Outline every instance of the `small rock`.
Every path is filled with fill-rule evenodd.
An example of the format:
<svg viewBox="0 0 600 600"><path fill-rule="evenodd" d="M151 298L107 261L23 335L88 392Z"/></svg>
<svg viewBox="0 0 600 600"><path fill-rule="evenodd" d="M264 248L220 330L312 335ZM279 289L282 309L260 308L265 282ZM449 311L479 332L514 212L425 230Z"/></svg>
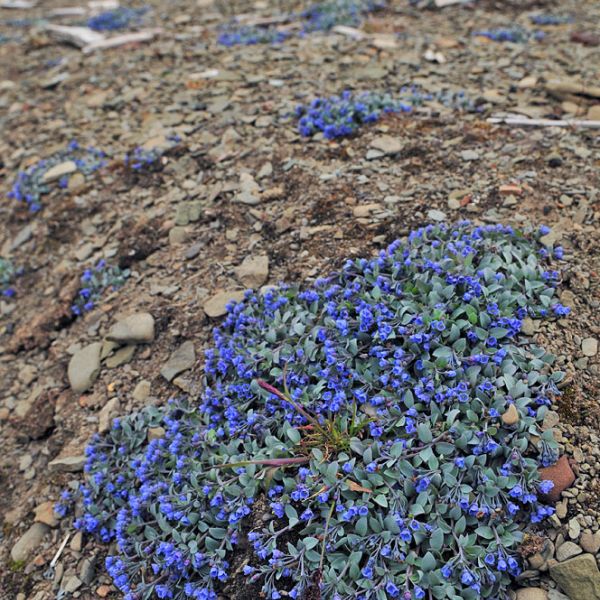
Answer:
<svg viewBox="0 0 600 600"><path fill-rule="evenodd" d="M107 432L111 429L113 419L119 414L120 408L120 401L118 397L111 398L102 409L99 414L99 420L98 431L101 435Z"/></svg>
<svg viewBox="0 0 600 600"><path fill-rule="evenodd" d="M57 458L47 464L50 471L61 472L77 472L82 471L86 461L85 455L79 455L75 456L66 456Z"/></svg>
<svg viewBox="0 0 600 600"><path fill-rule="evenodd" d="M94 579L95 575L96 566L97 560L95 557L84 559L81 565L79 573L79 577L84 584L90 585Z"/></svg>
<svg viewBox="0 0 600 600"><path fill-rule="evenodd" d="M68 369L68 377L72 390L78 393L83 393L91 387L98 376L100 372L100 356L102 345L99 341L85 347L73 355L69 362Z"/></svg>
<svg viewBox="0 0 600 600"><path fill-rule="evenodd" d="M245 292L237 290L226 290L217 293L210 297L204 304L203 308L208 317L215 318L223 316L227 313L226 307L229 302L241 302L245 296Z"/></svg>
<svg viewBox="0 0 600 600"><path fill-rule="evenodd" d="M81 531L77 531L73 537L69 545L71 549L72 550L76 552L80 552L82 548L83 537L83 533Z"/></svg>
<svg viewBox="0 0 600 600"><path fill-rule="evenodd" d="M188 239L189 235L188 231L186 227L178 226L173 226L169 231L169 241L170 245L180 245L185 243Z"/></svg>
<svg viewBox="0 0 600 600"><path fill-rule="evenodd" d="M110 593L112 589L110 585L102 584L104 585L100 585L96 590L96 594L100 597L103 598L107 597Z"/></svg>
<svg viewBox="0 0 600 600"><path fill-rule="evenodd" d="M58 526L58 516L54 510L54 505L55 503L51 501L47 501L37 506L34 510L35 516L33 521L45 524L52 528Z"/></svg>
<svg viewBox="0 0 600 600"><path fill-rule="evenodd" d="M189 341L186 341L173 353L165 365L161 369L161 375L170 382L180 373L193 367L195 360L195 352L193 342Z"/></svg>
<svg viewBox="0 0 600 600"><path fill-rule="evenodd" d="M32 552L38 549L43 539L51 529L47 524L41 523L34 523L19 539L11 549L11 559L15 562L20 562L25 561Z"/></svg>
<svg viewBox="0 0 600 600"><path fill-rule="evenodd" d="M579 538L581 531L581 527L576 517L570 519L568 523L568 532L569 536L572 540L576 540Z"/></svg>
<svg viewBox="0 0 600 600"><path fill-rule="evenodd" d="M590 554L584 554L566 561L550 566L550 574L553 579L571 600L591 600L600 598L600 573L594 556Z"/></svg>
<svg viewBox="0 0 600 600"><path fill-rule="evenodd" d="M43 183L50 183L59 179L66 175L69 175L77 171L77 166L74 161L66 161L51 168L44 174L42 179Z"/></svg>
<svg viewBox="0 0 600 600"><path fill-rule="evenodd" d="M534 335L535 331L535 324L533 320L529 317L525 317L522 321L521 328L522 333L528 336L530 336Z"/></svg>
<svg viewBox="0 0 600 600"><path fill-rule="evenodd" d="M143 380L138 383L133 391L132 395L135 400L139 402L142 402L146 400L150 394L151 389L151 385L150 381Z"/></svg>
<svg viewBox="0 0 600 600"><path fill-rule="evenodd" d="M546 591L540 588L527 587L517 590L516 596L516 600L547 600L548 596Z"/></svg>
<svg viewBox="0 0 600 600"><path fill-rule="evenodd" d="M447 218L447 214L442 211L435 209L430 209L427 214L428 218L434 221L441 222L446 220Z"/></svg>
<svg viewBox="0 0 600 600"><path fill-rule="evenodd" d="M551 502L557 502L560 498L562 492L572 485L575 480L575 477L567 458L564 454L555 465L539 469L541 480L549 480L553 482L554 486L547 494L540 496L545 500Z"/></svg>
<svg viewBox="0 0 600 600"><path fill-rule="evenodd" d="M83 583L77 576L73 575L66 580L62 586L62 590L68 594L71 594L81 587Z"/></svg>
<svg viewBox="0 0 600 600"><path fill-rule="evenodd" d="M166 433L166 431L163 427L158 427L148 428L147 437L148 442L149 442L155 439L159 439L164 437Z"/></svg>
<svg viewBox="0 0 600 600"><path fill-rule="evenodd" d="M113 341L125 344L148 343L154 341L155 331L155 324L154 319L151 314L144 312L140 313L135 313L117 322L110 330L106 337L108 341Z"/></svg>
<svg viewBox="0 0 600 600"><path fill-rule="evenodd" d="M128 345L123 347L118 350L112 355L106 359L105 363L108 368L115 368L122 365L128 363L132 359L136 349L136 345Z"/></svg>
<svg viewBox="0 0 600 600"><path fill-rule="evenodd" d="M600 550L600 531L596 531L595 533L585 532L581 535L579 542L584 551L593 554L597 554Z"/></svg>
<svg viewBox="0 0 600 600"><path fill-rule="evenodd" d="M479 153L473 150L465 150L461 152L461 158L465 161L474 161L479 160Z"/></svg>
<svg viewBox="0 0 600 600"><path fill-rule="evenodd" d="M519 422L519 412L514 404L510 404L507 410L502 414L501 419L504 424L508 426L512 426Z"/></svg>
<svg viewBox="0 0 600 600"><path fill-rule="evenodd" d="M235 270L236 275L243 285L249 288L257 289L265 283L268 277L269 269L269 260L267 255L254 256L256 257L247 256L239 266Z"/></svg>
<svg viewBox="0 0 600 600"><path fill-rule="evenodd" d="M390 155L399 153L402 149L403 145L400 139L398 138L387 135L383 135L377 137L372 140L370 146L375 149L380 151L385 155Z"/></svg>
<svg viewBox="0 0 600 600"><path fill-rule="evenodd" d="M381 205L376 203L370 203L357 206L353 209L353 216L357 218L362 218L369 217L371 213L381 210Z"/></svg>
<svg viewBox="0 0 600 600"><path fill-rule="evenodd" d="M568 541L559 546L556 552L556 557L559 562L563 562L578 555L582 553L582 549L576 544L572 542Z"/></svg>
<svg viewBox="0 0 600 600"><path fill-rule="evenodd" d="M591 338L586 338L582 341L581 346L582 352L584 356L591 357L595 356L598 352L598 340L590 337Z"/></svg>

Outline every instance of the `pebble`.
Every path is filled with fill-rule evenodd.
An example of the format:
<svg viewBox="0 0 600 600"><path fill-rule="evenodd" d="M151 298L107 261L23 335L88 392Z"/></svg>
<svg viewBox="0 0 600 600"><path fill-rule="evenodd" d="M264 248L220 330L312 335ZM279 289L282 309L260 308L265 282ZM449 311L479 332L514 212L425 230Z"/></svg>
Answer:
<svg viewBox="0 0 600 600"><path fill-rule="evenodd" d="M396 154L402 151L403 147L403 143L399 138L393 137L389 135L383 135L375 138L370 142L370 147L380 151L384 155L391 155Z"/></svg>
<svg viewBox="0 0 600 600"><path fill-rule="evenodd" d="M160 373L166 380L170 382L179 374L193 367L196 359L194 345L192 341L185 341L179 348L174 351L165 365L161 369Z"/></svg>
<svg viewBox="0 0 600 600"><path fill-rule="evenodd" d="M553 482L554 486L547 494L540 496L550 502L557 502L560 498L562 492L572 485L575 480L575 477L567 458L564 454L555 465L539 469L541 480L549 480Z"/></svg>
<svg viewBox="0 0 600 600"><path fill-rule="evenodd" d="M133 357L135 353L136 347L135 345L128 345L121 348L114 353L105 360L105 363L108 368L115 368L124 364L128 363Z"/></svg>
<svg viewBox="0 0 600 600"><path fill-rule="evenodd" d="M94 557L90 558L83 559L79 572L79 577L84 584L90 585L94 579L95 575L97 559Z"/></svg>
<svg viewBox="0 0 600 600"><path fill-rule="evenodd" d="M58 516L54 510L54 501L47 501L37 506L34 510L35 515L34 520L36 522L43 523L47 525L52 528L55 528L58 524Z"/></svg>
<svg viewBox="0 0 600 600"><path fill-rule="evenodd" d="M596 531L595 533L585 532L581 535L579 542L584 551L593 554L597 554L600 550L600 531Z"/></svg>
<svg viewBox="0 0 600 600"><path fill-rule="evenodd" d="M141 312L130 315L114 324L106 336L107 340L125 344L148 343L153 341L155 336L155 322L153 316L149 313L145 312Z"/></svg>
<svg viewBox="0 0 600 600"><path fill-rule="evenodd" d="M77 531L73 537L69 545L70 549L76 552L80 552L82 548L83 537L83 533L81 531Z"/></svg>
<svg viewBox="0 0 600 600"><path fill-rule="evenodd" d="M567 541L559 546L556 552L556 557L559 562L563 562L569 559L582 553L582 549L576 544L572 542Z"/></svg>
<svg viewBox="0 0 600 600"><path fill-rule="evenodd" d="M142 380L136 386L133 391L132 395L135 400L139 402L142 402L146 400L150 394L151 389L151 385L150 381Z"/></svg>
<svg viewBox="0 0 600 600"><path fill-rule="evenodd" d="M75 456L66 456L57 458L47 464L50 471L61 472L70 472L70 473L82 471L86 461L85 455L79 455Z"/></svg>
<svg viewBox="0 0 600 600"><path fill-rule="evenodd" d="M581 532L581 528L580 524L575 516L574 518L570 519L568 523L568 531L569 537L573 540L577 540L579 537Z"/></svg>
<svg viewBox="0 0 600 600"><path fill-rule="evenodd" d="M101 342L95 342L83 348L74 354L69 361L68 370L68 378L72 389L77 393L82 393L88 390L94 383L100 372L100 358L102 346Z"/></svg>
<svg viewBox="0 0 600 600"><path fill-rule="evenodd" d="M63 585L62 589L65 593L70 594L74 593L77 590L84 584L75 574L66 580Z"/></svg>
<svg viewBox="0 0 600 600"><path fill-rule="evenodd" d="M153 427L149 428L147 434L147 438L148 442L150 442L155 439L160 439L164 437L166 433L166 430L162 427L158 426L160 427Z"/></svg>
<svg viewBox="0 0 600 600"><path fill-rule="evenodd" d="M111 398L102 409L99 414L99 419L98 432L101 434L107 433L111 428L113 419L118 416L120 409L120 401L118 397Z"/></svg>
<svg viewBox="0 0 600 600"><path fill-rule="evenodd" d="M241 283L248 288L257 289L267 281L269 270L269 260L267 255L262 255L258 256L247 256L239 266L235 270L236 276Z"/></svg>
<svg viewBox="0 0 600 600"><path fill-rule="evenodd" d="M47 524L41 523L34 523L19 539L11 549L11 559L15 562L20 562L25 561L30 554L35 550L38 549L42 541L50 530L50 528Z"/></svg>
<svg viewBox="0 0 600 600"><path fill-rule="evenodd" d="M229 302L241 302L244 298L245 294L243 291L235 290L226 290L217 293L212 296L204 303L203 308L208 317L215 318L223 316L227 313L226 306Z"/></svg>
<svg viewBox="0 0 600 600"><path fill-rule="evenodd" d="M512 426L519 422L519 412L514 404L510 404L507 410L502 414L501 418L503 423L508 426Z"/></svg>
<svg viewBox="0 0 600 600"><path fill-rule="evenodd" d="M428 211L427 216L430 219L434 221L441 222L447 220L447 214L442 211L436 209L432 209Z"/></svg>
<svg viewBox="0 0 600 600"><path fill-rule="evenodd" d="M50 183L58 180L64 176L69 175L77 171L77 166L74 161L66 161L52 167L43 175L42 179L43 183Z"/></svg>
<svg viewBox="0 0 600 600"><path fill-rule="evenodd" d="M480 157L478 152L477 152L473 150L466 150L461 152L461 158L465 161L474 161L479 160Z"/></svg>
<svg viewBox="0 0 600 600"><path fill-rule="evenodd" d="M582 340L581 345L582 352L584 356L591 357L595 356L598 352L598 340L594 338L589 337Z"/></svg>

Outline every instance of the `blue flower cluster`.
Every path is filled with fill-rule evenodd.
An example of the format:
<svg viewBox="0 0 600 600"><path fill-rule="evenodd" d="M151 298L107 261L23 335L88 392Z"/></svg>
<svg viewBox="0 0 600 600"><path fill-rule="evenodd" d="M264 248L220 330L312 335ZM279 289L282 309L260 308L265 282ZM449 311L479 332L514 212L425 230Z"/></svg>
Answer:
<svg viewBox="0 0 600 600"><path fill-rule="evenodd" d="M312 289L283 287L256 294L248 292L243 303L231 304L225 322L214 331L214 347L206 352L204 389L196 406L173 400L163 409L151 407L116 421L107 436L96 436L87 448L86 481L79 493L85 511L74 524L106 542L115 541L118 553L105 561L108 571L127 600L155 597L179 600L229 598L231 580L242 575L267 599L319 597L328 600L411 600L432 597L471 600L502 597L521 568L515 552L525 527L554 513L538 499L553 483L540 480L538 466L554 463L557 456L552 432L539 430L562 375L552 371L553 357L520 333L524 317L551 317L558 277L549 267L552 257L536 240L546 229L529 236L505 226L475 227L464 221L456 226L431 226L415 231L372 259L348 260L339 273L317 281ZM255 557L242 567L236 559L239 545L252 548ZM64 514L75 499L63 498L58 509ZM504 419L510 409L518 418Z"/></svg>
<svg viewBox="0 0 600 600"><path fill-rule="evenodd" d="M444 90L434 93L428 93L417 85L402 86L397 95L366 92L355 94L347 90L340 95L327 98L316 98L308 105L299 105L296 109L296 116L299 120L298 128L301 135L310 136L322 131L327 140L351 135L363 124L376 122L384 113L410 113L416 108L435 101L456 110L477 110L475 104L462 91L458 92Z"/></svg>
<svg viewBox="0 0 600 600"><path fill-rule="evenodd" d="M537 41L541 40L545 37L545 33L541 31L531 31L517 25L495 28L473 32L473 36L485 37L491 40L499 42L525 43L533 39Z"/></svg>
<svg viewBox="0 0 600 600"><path fill-rule="evenodd" d="M96 31L113 31L126 29L138 26L141 24L143 17L148 11L148 7L134 8L120 7L113 10L109 10L101 13L90 18L87 23L88 27Z"/></svg>
<svg viewBox="0 0 600 600"><path fill-rule="evenodd" d="M217 40L219 44L230 47L236 45L251 45L265 43L270 43L274 44L281 43L289 36L286 32L280 31L274 27L262 27L246 25L238 26L234 24L230 24L219 33Z"/></svg>
<svg viewBox="0 0 600 600"><path fill-rule="evenodd" d="M130 274L129 270L122 270L118 267L114 266L108 266L104 260L100 260L93 269L86 269L81 277L81 286L71 308L73 315L78 316L90 311L96 306L107 289L115 290L119 288L123 285Z"/></svg>
<svg viewBox="0 0 600 600"><path fill-rule="evenodd" d="M31 212L37 212L42 208L41 197L50 192L54 184L44 182L44 176L52 167L67 161L73 161L79 172L85 175L89 175L106 165L106 153L93 147L82 148L77 141L71 141L66 150L58 152L47 159L42 160L23 171L19 171L11 189L8 193L9 198L22 202L26 202ZM59 188L67 188L70 176L64 176L58 182Z"/></svg>
<svg viewBox="0 0 600 600"><path fill-rule="evenodd" d="M565 15L559 16L560 15L543 14L538 15L534 15L530 16L530 19L533 24L541 26L552 26L573 23L574 21L572 16Z"/></svg>
<svg viewBox="0 0 600 600"><path fill-rule="evenodd" d="M181 136L174 134L167 137L167 147L156 147L147 149L139 146L134 149L131 153L126 153L124 159L125 166L130 168L135 171L150 170L154 170L160 166L160 159L167 151L181 142Z"/></svg>
<svg viewBox="0 0 600 600"><path fill-rule="evenodd" d="M12 286L14 282L15 277L19 275L20 271L14 267L13 263L8 259L0 257L0 294L5 297L10 298L14 297L16 292Z"/></svg>

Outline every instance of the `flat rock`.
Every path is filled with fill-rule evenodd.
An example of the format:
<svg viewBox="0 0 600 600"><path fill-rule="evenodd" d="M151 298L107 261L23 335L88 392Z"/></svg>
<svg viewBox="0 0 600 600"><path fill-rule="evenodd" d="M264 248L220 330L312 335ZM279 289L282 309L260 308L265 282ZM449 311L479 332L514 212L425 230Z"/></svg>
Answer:
<svg viewBox="0 0 600 600"><path fill-rule="evenodd" d="M160 372L162 376L170 382L180 373L193 367L196 359L194 345L192 341L186 341L177 349L172 354L166 364L162 367Z"/></svg>
<svg viewBox="0 0 600 600"><path fill-rule="evenodd" d="M215 318L223 316L227 313L226 306L229 302L241 302L245 296L245 292L238 290L226 290L217 293L210 297L204 304L203 308L208 317Z"/></svg>
<svg viewBox="0 0 600 600"><path fill-rule="evenodd" d="M61 472L77 472L82 471L86 461L85 455L77 455L75 456L71 456L59 457L48 463L48 467L50 471Z"/></svg>
<svg viewBox="0 0 600 600"><path fill-rule="evenodd" d="M600 573L595 558L592 554L584 554L569 560L552 565L549 570L552 578L559 586L564 593L568 596L570 600L596 600L600 598Z"/></svg>
<svg viewBox="0 0 600 600"><path fill-rule="evenodd" d="M582 553L582 549L576 544L572 542L568 541L559 546L556 552L556 557L559 562L563 562L578 555Z"/></svg>
<svg viewBox="0 0 600 600"><path fill-rule="evenodd" d="M74 161L66 161L52 167L43 175L42 179L43 183L50 183L60 179L61 178L66 175L69 175L77 171L77 166Z"/></svg>
<svg viewBox="0 0 600 600"><path fill-rule="evenodd" d="M403 149L403 145L400 139L389 135L383 135L375 138L370 142L370 147L380 151L385 155L391 155L399 153Z"/></svg>
<svg viewBox="0 0 600 600"><path fill-rule="evenodd" d="M124 364L130 361L135 353L136 346L132 344L123 347L119 349L113 354L106 359L105 363L108 368L115 368Z"/></svg>
<svg viewBox="0 0 600 600"><path fill-rule="evenodd" d="M549 502L557 502L560 498L562 492L572 485L575 480L575 476L566 456L563 455L555 465L539 469L541 480L549 480L553 482L554 486L547 494L540 496L545 500Z"/></svg>
<svg viewBox="0 0 600 600"><path fill-rule="evenodd" d="M34 520L36 522L45 524L52 528L56 527L59 521L58 516L54 510L54 505L55 503L51 501L47 501L37 506L34 510L35 515Z"/></svg>
<svg viewBox="0 0 600 600"><path fill-rule="evenodd" d="M30 554L38 548L44 538L50 530L50 527L46 524L37 522L32 525L19 539L11 549L11 559L15 562L21 562L26 560Z"/></svg>
<svg viewBox="0 0 600 600"><path fill-rule="evenodd" d="M77 393L83 393L91 387L98 376L100 372L101 362L100 356L103 343L95 342L83 348L74 354L69 362L68 369L68 378L72 389Z"/></svg>
<svg viewBox="0 0 600 600"><path fill-rule="evenodd" d="M598 340L594 338L589 337L582 340L581 346L582 352L585 356L591 357L595 356L598 352Z"/></svg>
<svg viewBox="0 0 600 600"><path fill-rule="evenodd" d="M114 324L106 336L107 340L125 344L148 343L154 341L155 331L155 323L152 315L145 312L141 312L130 315Z"/></svg>
<svg viewBox="0 0 600 600"><path fill-rule="evenodd" d="M247 256L239 266L235 270L236 276L245 287L256 289L263 285L267 281L269 270L269 260L267 255L261 255L259 256Z"/></svg>
<svg viewBox="0 0 600 600"><path fill-rule="evenodd" d="M436 209L432 209L428 211L427 216L430 219L437 222L441 222L446 220L447 218L447 214L442 211Z"/></svg>
<svg viewBox="0 0 600 600"><path fill-rule="evenodd" d="M112 422L115 417L118 416L120 409L120 401L118 397L111 398L102 409L99 414L99 421L98 432L101 434L108 432L111 428Z"/></svg>
<svg viewBox="0 0 600 600"><path fill-rule="evenodd" d="M547 600L548 596L546 591L540 588L527 587L517 590L516 595L516 600Z"/></svg>
<svg viewBox="0 0 600 600"><path fill-rule="evenodd" d="M480 157L478 152L477 152L473 150L465 150L461 152L461 156L462 160L467 161L474 161L479 160Z"/></svg>

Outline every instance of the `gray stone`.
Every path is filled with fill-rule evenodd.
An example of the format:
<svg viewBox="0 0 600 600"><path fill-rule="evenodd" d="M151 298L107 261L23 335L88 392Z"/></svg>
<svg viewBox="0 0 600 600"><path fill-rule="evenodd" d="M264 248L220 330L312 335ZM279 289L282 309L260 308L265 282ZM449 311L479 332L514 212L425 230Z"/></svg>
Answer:
<svg viewBox="0 0 600 600"><path fill-rule="evenodd" d="M80 588L84 583L76 576L74 575L70 577L63 583L62 590L68 594L71 594Z"/></svg>
<svg viewBox="0 0 600 600"><path fill-rule="evenodd" d="M536 329L534 320L529 317L525 317L522 321L521 328L521 332L526 335L530 336L534 335Z"/></svg>
<svg viewBox="0 0 600 600"><path fill-rule="evenodd" d="M112 420L119 414L120 406L120 401L118 397L111 398L102 409L99 414L99 420L98 433L103 434L111 430Z"/></svg>
<svg viewBox="0 0 600 600"><path fill-rule="evenodd" d="M50 471L61 472L77 472L82 471L86 461L85 455L77 455L75 456L71 456L59 457L48 463L48 467Z"/></svg>
<svg viewBox="0 0 600 600"><path fill-rule="evenodd" d="M472 161L479 160L479 153L473 150L466 150L461 152L461 158L465 161Z"/></svg>
<svg viewBox="0 0 600 600"><path fill-rule="evenodd" d="M189 341L185 341L177 350L175 350L165 365L161 369L161 375L170 382L180 373L193 367L196 357L193 342Z"/></svg>
<svg viewBox="0 0 600 600"><path fill-rule="evenodd" d="M584 554L568 560L551 566L549 571L552 578L559 586L564 593L568 596L570 600L596 600L600 599L600 573L595 558L592 554Z"/></svg>
<svg viewBox="0 0 600 600"><path fill-rule="evenodd" d="M26 560L31 553L39 547L43 539L50 530L49 526L43 523L34 523L19 539L11 549L11 559L15 562L21 562Z"/></svg>
<svg viewBox="0 0 600 600"><path fill-rule="evenodd" d="M73 355L69 362L68 369L68 378L72 389L77 393L82 393L89 389L93 384L100 372L100 357L102 346L101 342L95 342L85 347Z"/></svg>
<svg viewBox="0 0 600 600"><path fill-rule="evenodd" d="M581 344L582 354L583 352L584 356L591 357L595 356L598 352L598 340L594 338L589 337L584 339Z"/></svg>
<svg viewBox="0 0 600 600"><path fill-rule="evenodd" d="M84 584L90 585L94 579L95 575L97 561L96 557L84 559L81 565L79 573L79 577Z"/></svg>
<svg viewBox="0 0 600 600"><path fill-rule="evenodd" d="M568 521L568 533L569 537L573 540L577 540L581 532L581 527L577 519L574 517Z"/></svg>
<svg viewBox="0 0 600 600"><path fill-rule="evenodd" d="M69 175L77 171L77 165L72 161L66 161L52 167L44 174L42 179L43 183L48 183L59 180L61 178L66 175Z"/></svg>
<svg viewBox="0 0 600 600"><path fill-rule="evenodd" d="M155 332L155 324L154 319L151 314L144 312L139 313L135 313L119 321L113 325L106 337L108 341L113 341L125 344L148 343L154 340Z"/></svg>
<svg viewBox="0 0 600 600"><path fill-rule="evenodd" d="M548 594L548 600L569 600L569 598L556 589L549 589Z"/></svg>
<svg viewBox="0 0 600 600"><path fill-rule="evenodd" d="M151 389L151 385L150 381L142 380L136 386L133 391L132 395L135 400L139 402L143 402L150 394Z"/></svg>
<svg viewBox="0 0 600 600"><path fill-rule="evenodd" d="M385 155L390 155L400 153L403 147L403 144L399 138L388 135L382 135L373 139L370 144L370 147L380 151Z"/></svg>
<svg viewBox="0 0 600 600"><path fill-rule="evenodd" d="M265 283L268 277L269 269L269 260L267 255L261 255L259 256L247 256L239 266L235 270L236 275L243 285L249 288L257 289Z"/></svg>
<svg viewBox="0 0 600 600"><path fill-rule="evenodd" d="M110 356L106 359L105 363L108 368L115 368L124 364L130 361L135 353L136 347L135 345L127 345L117 350L114 354Z"/></svg>
<svg viewBox="0 0 600 600"><path fill-rule="evenodd" d="M561 544L558 548L556 552L556 557L559 562L562 562L567 560L582 553L582 549L576 544L572 542L568 541Z"/></svg>
<svg viewBox="0 0 600 600"><path fill-rule="evenodd" d="M203 308L208 317L215 318L226 315L226 305L230 302L239 302L243 300L245 295L243 291L235 290L226 290L217 293L210 297L204 304Z"/></svg>
<svg viewBox="0 0 600 600"><path fill-rule="evenodd" d="M441 222L446 220L447 218L447 214L442 211L436 209L432 209L428 211L427 216L430 219L434 221Z"/></svg>

